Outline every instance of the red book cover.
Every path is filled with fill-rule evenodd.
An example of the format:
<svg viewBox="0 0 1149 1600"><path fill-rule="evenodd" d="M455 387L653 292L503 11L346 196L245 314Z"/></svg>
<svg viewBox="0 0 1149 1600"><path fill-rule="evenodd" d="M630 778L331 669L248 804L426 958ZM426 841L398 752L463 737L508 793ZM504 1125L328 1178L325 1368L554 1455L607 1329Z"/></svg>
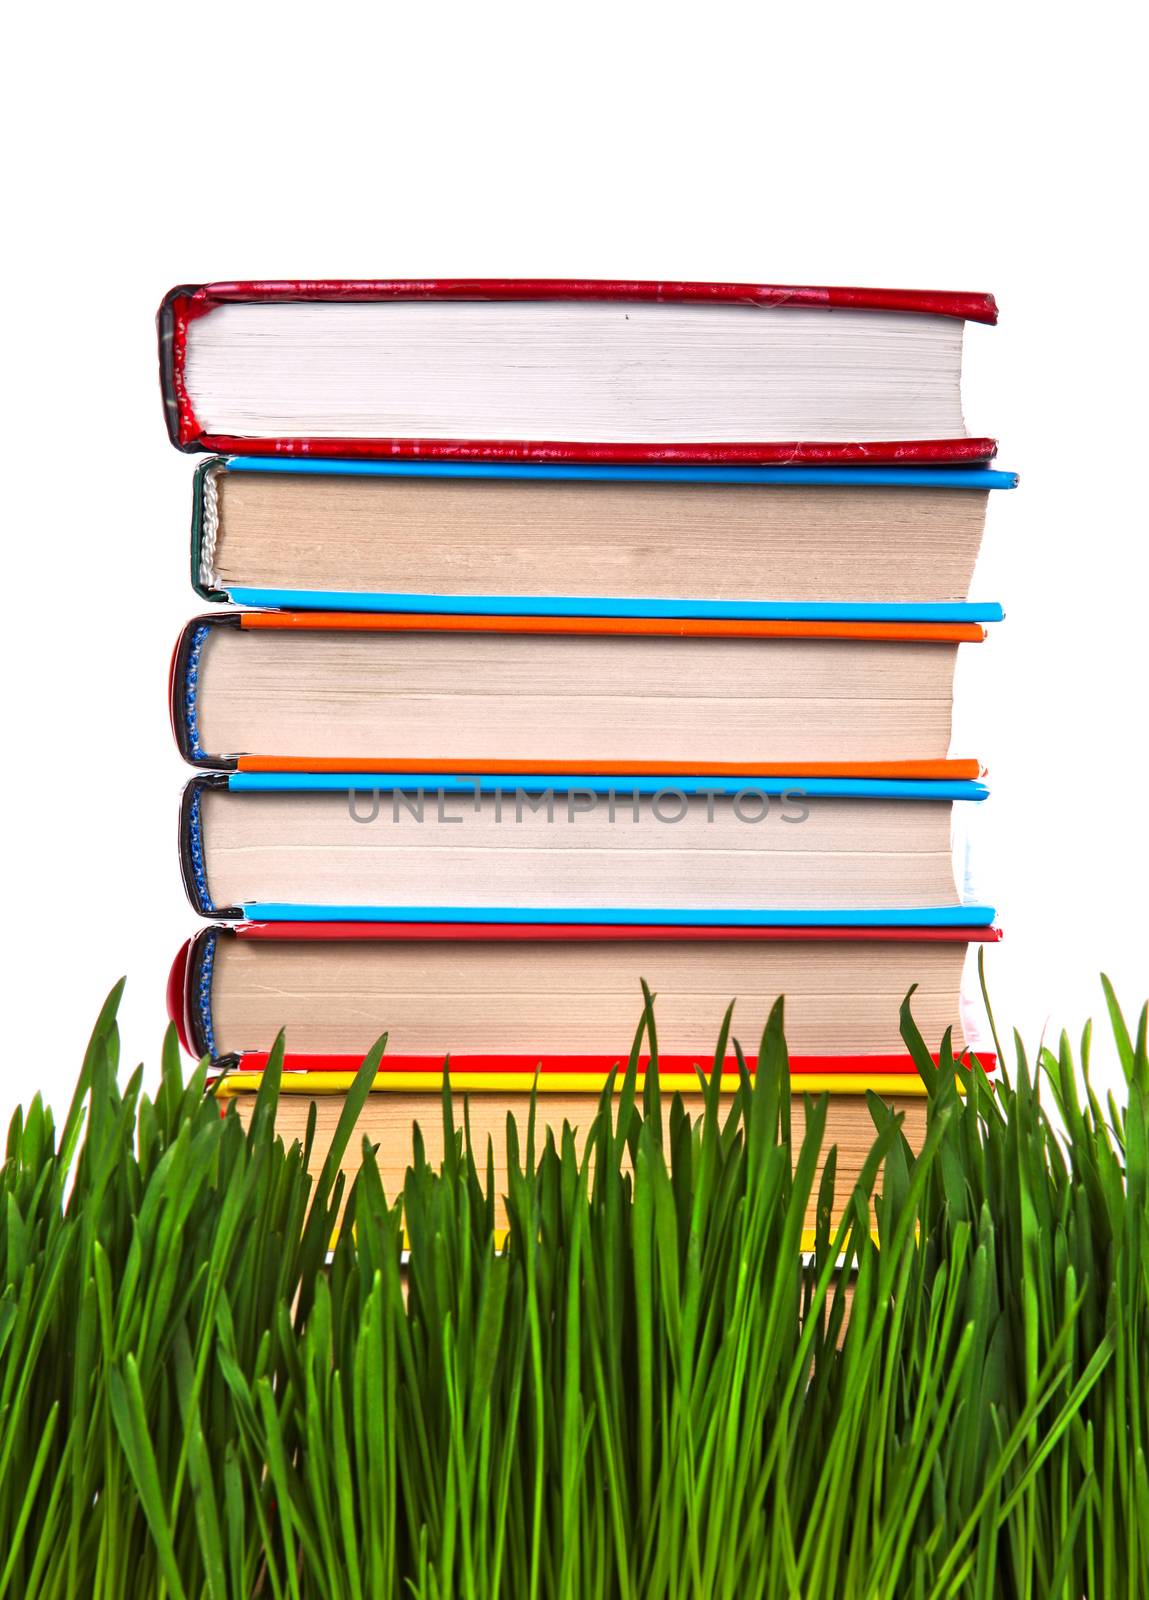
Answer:
<svg viewBox="0 0 1149 1600"><path fill-rule="evenodd" d="M574 440L379 438L258 438L208 432L197 418L187 383L188 326L223 305L239 302L520 301L591 301L761 307L909 313L994 324L998 313L992 296L978 293L726 283L506 279L334 280L264 280L177 286L166 295L158 314L160 377L169 437L179 450L246 454L550 462L760 464L870 463L874 464L975 463L992 458L997 444L989 438L918 439L851 442L816 440L752 440L724 443L680 441L597 443Z"/></svg>
<svg viewBox="0 0 1149 1600"><path fill-rule="evenodd" d="M215 942L220 937L259 942L373 943L422 942L564 943L581 942L638 943L674 941L776 943L993 943L1002 938L999 928L723 928L566 925L387 923L249 923L203 928L181 947L172 965L167 988L168 1010L186 1052L197 1057L211 1053L203 1019L209 1014ZM554 1054L544 1057L460 1053L451 1057L452 1070L459 1073L584 1074L602 1079L617 1062L615 1056ZM789 1062L793 1079L822 1074L858 1074L861 1088L864 1074L915 1074L909 1053L881 1054L792 1055ZM339 1054L287 1053L284 1064L287 1071L344 1072L357 1070L361 1058ZM380 1072L399 1074L442 1072L443 1061L439 1057L387 1054ZM260 1070L267 1062L266 1052L247 1052L240 1056L216 1056L218 1066ZM694 1074L694 1057L662 1055L659 1070L670 1075ZM997 1058L980 1053L979 1059L986 1072L993 1072ZM757 1058L746 1057L751 1072ZM727 1064L732 1072L736 1065L733 1055Z"/></svg>

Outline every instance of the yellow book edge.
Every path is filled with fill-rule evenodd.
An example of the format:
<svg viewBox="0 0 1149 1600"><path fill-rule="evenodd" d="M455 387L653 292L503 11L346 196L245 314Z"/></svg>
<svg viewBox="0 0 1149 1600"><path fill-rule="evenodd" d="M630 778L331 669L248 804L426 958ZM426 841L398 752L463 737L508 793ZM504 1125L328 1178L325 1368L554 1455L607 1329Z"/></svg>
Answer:
<svg viewBox="0 0 1149 1600"><path fill-rule="evenodd" d="M537 1081L538 1093L582 1094L597 1100L604 1084L591 1074L556 1073L540 1075L517 1073L482 1073L462 1072L449 1075L452 1092L529 1094ZM791 1096L802 1093L862 1096L869 1090L883 1096L925 1097L927 1090L919 1076L911 1074L811 1074L791 1079ZM282 1078L281 1093L317 1097L347 1093L356 1079L351 1072L287 1072ZM373 1093L403 1092L436 1093L442 1090L442 1072L378 1074L371 1087ZM263 1072L237 1072L223 1075L215 1085L215 1094L224 1099L259 1091ZM662 1074L659 1087L670 1093L675 1091L701 1095L701 1086L696 1076L683 1074ZM725 1073L720 1081L720 1092L731 1096L740 1086L736 1073ZM645 1084L645 1073L637 1074L636 1091L641 1093ZM616 1086L621 1088L621 1071Z"/></svg>
<svg viewBox="0 0 1149 1600"><path fill-rule="evenodd" d="M803 1256L813 1256L818 1248L818 1237L812 1227L803 1227L799 1253ZM510 1227L496 1227L491 1237L494 1247L494 1253L501 1255L506 1248L510 1235ZM409 1266L411 1257L411 1239L403 1228L402 1259L402 1267ZM337 1226L331 1237L331 1242L328 1248L328 1257L333 1252L339 1237L339 1230ZM877 1235L872 1235L875 1245L877 1245ZM842 1259L839 1255L839 1265Z"/></svg>
<svg viewBox="0 0 1149 1600"><path fill-rule="evenodd" d="M803 1228L798 1253L808 1256L816 1255L817 1237L815 1229ZM496 1228L493 1232L493 1242L496 1252L500 1253L505 1250L510 1234L509 1228ZM404 1256L409 1258L412 1249L405 1229L402 1236L402 1249ZM332 1249L339 1234L338 1228L332 1238ZM873 1234L873 1243L878 1244L877 1235ZM838 1257L839 1264L843 1258Z"/></svg>
<svg viewBox="0 0 1149 1600"><path fill-rule="evenodd" d="M814 1256L817 1248L817 1237L815 1229L803 1228L800 1240L799 1253L808 1256ZM495 1228L492 1234L492 1240L496 1253L502 1253L506 1248L510 1233L510 1228ZM410 1237L405 1229L401 1236L402 1265L406 1267L411 1253ZM333 1231L328 1251L329 1255L333 1251L342 1231L337 1226ZM878 1242L876 1234L872 1234L873 1241L877 1246ZM840 1256L837 1261L843 1261Z"/></svg>

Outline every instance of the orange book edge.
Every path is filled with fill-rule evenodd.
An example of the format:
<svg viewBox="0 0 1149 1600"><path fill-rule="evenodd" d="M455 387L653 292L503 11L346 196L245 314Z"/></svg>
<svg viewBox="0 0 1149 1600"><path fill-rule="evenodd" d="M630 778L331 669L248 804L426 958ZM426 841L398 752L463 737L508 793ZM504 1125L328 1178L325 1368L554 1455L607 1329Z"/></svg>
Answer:
<svg viewBox="0 0 1149 1600"><path fill-rule="evenodd" d="M448 614L368 613L273 611L246 611L239 614L239 627L249 631L448 632L477 633L776 639L837 639L939 643L983 642L988 634L982 624L855 621L699 618L681 619L589 617L489 616Z"/></svg>
<svg viewBox="0 0 1149 1600"><path fill-rule="evenodd" d="M777 761L758 763L593 760L551 761L480 758L473 760L395 757L316 757L274 756L251 753L237 757L238 772L431 772L455 775L527 774L573 776L636 776L760 778L794 777L796 784L805 778L853 778L889 780L979 779L986 771L978 760L970 758L946 758L938 760L862 761Z"/></svg>

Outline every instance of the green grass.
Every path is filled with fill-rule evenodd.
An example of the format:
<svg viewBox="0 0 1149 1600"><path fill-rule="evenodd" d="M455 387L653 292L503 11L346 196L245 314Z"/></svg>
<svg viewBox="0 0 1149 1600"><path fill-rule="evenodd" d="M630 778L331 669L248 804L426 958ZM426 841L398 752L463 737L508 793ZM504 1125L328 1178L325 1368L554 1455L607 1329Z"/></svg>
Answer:
<svg viewBox="0 0 1149 1600"><path fill-rule="evenodd" d="M323 1174L309 1182L305 1150L274 1137L280 1051L272 1058L249 1131L204 1094L204 1066L186 1083L170 1036L156 1098L143 1095L139 1069L118 1088L117 988L101 1014L62 1130L37 1098L11 1122L0 1196L0 1597L85 1597L642 1597L1129 1597L1149 1596L1149 1153L1149 1058L1144 1010L1134 1041L1105 986L1129 1103L1101 1105L1088 1084L1089 1037L1017 1063L991 1094L982 1073L933 1068L905 1004L902 1031L929 1089L928 1139L916 1159L884 1105L872 1099L875 1145L861 1184L832 1208L833 1155L821 1184L814 1258L798 1251L826 1108L812 1103L802 1144L792 1145L781 1005L768 1020L757 1071L730 1103L708 1088L693 1122L676 1102L664 1147L656 1072L637 1103L632 1082L639 1042L658 1052L650 1001L614 1106L605 1095L582 1162L567 1129L555 1140L529 1124L511 1138L507 1246L495 1251L496 1201L486 1152L469 1149L465 1108L442 1103L453 1138L441 1170L428 1167L417 1135L403 1194L386 1197L367 1147L330 1262L326 1251L344 1195L337 1167L382 1046L364 1064ZM405 1230L412 1248L406 1285L399 1260Z"/></svg>

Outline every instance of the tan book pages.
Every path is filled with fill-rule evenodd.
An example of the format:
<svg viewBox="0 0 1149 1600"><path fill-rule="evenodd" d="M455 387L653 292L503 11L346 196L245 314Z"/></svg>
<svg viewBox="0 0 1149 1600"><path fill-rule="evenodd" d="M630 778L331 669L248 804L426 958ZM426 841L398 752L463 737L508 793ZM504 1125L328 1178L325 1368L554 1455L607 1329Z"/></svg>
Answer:
<svg viewBox="0 0 1149 1600"><path fill-rule="evenodd" d="M794 1055L902 1053L897 1009L915 983L914 1014L924 1038L935 1048L949 1026L960 1042L959 993L967 947L962 943L866 942L481 942L345 942L265 941L223 936L217 941L212 980L213 1033L219 1054L269 1050L281 1027L293 1053L362 1055L386 1031L391 1055L442 1057L452 1054L625 1054L642 1013L641 978L653 990L662 1052L709 1059L725 1008L736 997L733 1033L752 1054L776 996L785 994L788 1047Z"/></svg>
<svg viewBox="0 0 1149 1600"><path fill-rule="evenodd" d="M347 792L237 794L209 788L201 797L207 881L217 906L265 901L339 905L400 905L777 909L926 907L958 903L950 847L951 806L947 802L813 799L777 804L758 822L758 808L694 797L656 809L650 802L631 812L629 799L573 811L564 795L548 810L490 796L406 797L397 808L391 795L348 797Z"/></svg>
<svg viewBox="0 0 1149 1600"><path fill-rule="evenodd" d="M346 476L319 476L221 471L215 477L219 519L212 566L215 585L379 593L663 599L698 597L718 601L963 601L968 594L986 515L987 490L747 486Z"/></svg>
<svg viewBox="0 0 1149 1600"><path fill-rule="evenodd" d="M300 632L215 627L208 633L199 664L197 707L200 743L213 753L356 760L392 757L513 760L735 762L802 761L937 760L948 752L957 644L862 640L689 638L458 633Z"/></svg>
<svg viewBox="0 0 1149 1600"><path fill-rule="evenodd" d="M441 1102L437 1096L393 1092L372 1092L340 1165L349 1183L359 1169L363 1138L378 1146L377 1159L384 1191L389 1201L397 1198L412 1158L412 1126L418 1122L430 1164L438 1166L444 1153ZM863 1095L832 1095L829 1104L823 1144L804 1226L813 1229L818 1186L830 1147L837 1146L835 1213L841 1215L877 1134ZM467 1096L472 1139L479 1167L485 1170L487 1141L491 1142L498 1195L506 1194L506 1126L508 1114L516 1121L521 1147L525 1145L530 1096L503 1093ZM303 1140L312 1104L316 1113L316 1129L309 1169L318 1174L326 1157L344 1103L341 1095L283 1094L277 1107L276 1130L285 1141ZM555 1129L556 1143L564 1121L572 1125L580 1153L596 1111L598 1097L552 1094L539 1097L538 1126ZM925 1136L926 1100L922 1096L888 1097L886 1103L905 1114L904 1131L913 1149L919 1149ZM795 1149L800 1144L805 1125L803 1102L797 1095L792 1102L792 1126ZM254 1104L254 1095L245 1092L235 1099L240 1114L246 1121ZM686 1106L693 1116L701 1115L701 1098L690 1095ZM463 1125L462 1096L456 1097L456 1124ZM664 1124L669 1122L670 1096L664 1098Z"/></svg>

